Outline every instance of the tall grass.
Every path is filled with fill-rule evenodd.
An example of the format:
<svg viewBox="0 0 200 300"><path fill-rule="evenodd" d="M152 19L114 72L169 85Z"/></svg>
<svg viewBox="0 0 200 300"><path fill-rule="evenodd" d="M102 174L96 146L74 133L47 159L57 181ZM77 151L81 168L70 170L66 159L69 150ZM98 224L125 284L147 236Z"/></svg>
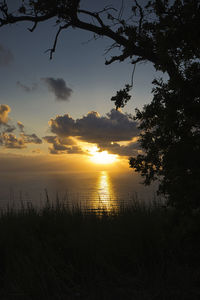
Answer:
<svg viewBox="0 0 200 300"><path fill-rule="evenodd" d="M152 205L148 207L135 202L129 207L122 205L118 211L110 211L102 210L100 214L93 211L84 210L77 206L71 208L58 201L53 205L48 201L42 209L37 209L30 205L25 205L18 209L7 208L0 213L0 299L48 299L52 300L77 299L142 299L167 299L200 299L200 215L183 215L174 210L164 208L159 205Z"/></svg>

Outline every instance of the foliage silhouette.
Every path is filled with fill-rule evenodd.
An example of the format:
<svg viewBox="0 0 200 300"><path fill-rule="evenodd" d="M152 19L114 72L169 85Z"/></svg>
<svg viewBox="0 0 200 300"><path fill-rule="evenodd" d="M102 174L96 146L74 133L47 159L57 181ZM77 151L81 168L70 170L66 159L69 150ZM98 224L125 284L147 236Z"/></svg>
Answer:
<svg viewBox="0 0 200 300"><path fill-rule="evenodd" d="M170 81L163 83L163 81L154 81L154 97L151 103L145 106L142 112L137 109L136 119L140 121L140 126L141 131L140 138L141 145L145 152L143 155L138 155L138 158L130 158L130 165L133 167L145 177L145 183L148 184L153 180L161 178L159 189L160 193L168 194L169 203L178 207L186 209L199 207L200 191L199 179L200 177L200 113L200 87L198 83L200 80L200 65L194 62L185 72L185 77L182 88L175 89Z"/></svg>
<svg viewBox="0 0 200 300"><path fill-rule="evenodd" d="M107 65L117 61L121 62L127 59L134 65L139 62L150 61L157 70L168 74L168 79L165 83L162 79L154 81L153 98L152 102L144 107L143 111L136 110L136 118L140 124L141 131L140 140L144 153L130 160L130 166L134 168L144 176L146 184L150 184L152 180L160 178L160 186L159 191L167 195L170 204L185 209L199 207L200 191L200 161L199 157L200 137L200 95L199 91L200 67L200 0L154 0L145 2L136 0L130 10L129 18L123 18L123 4L119 12L115 7L109 6L105 7L100 11L85 10L81 1L65 0L35 0L24 0L16 13L10 13L6 0L0 2L0 26L29 20L34 25L28 30L33 31L39 23L53 18L59 27L53 45L49 50L51 59L56 49L57 41L61 32L69 27L73 27L93 32L95 37L102 36L108 37L114 42L109 49L118 51L118 54L105 61ZM123 107L130 98L129 92L132 85L127 85L124 89L120 90L111 100L115 101L116 108ZM91 16L91 22L87 18Z"/></svg>

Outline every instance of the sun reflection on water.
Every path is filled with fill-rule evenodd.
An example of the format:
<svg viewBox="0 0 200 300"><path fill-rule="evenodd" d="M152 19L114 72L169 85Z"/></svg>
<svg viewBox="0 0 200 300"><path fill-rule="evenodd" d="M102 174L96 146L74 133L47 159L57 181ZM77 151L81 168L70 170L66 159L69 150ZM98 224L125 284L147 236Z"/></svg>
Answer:
<svg viewBox="0 0 200 300"><path fill-rule="evenodd" d="M95 204L95 208L102 209L109 211L114 208L116 204L114 190L113 190L111 181L109 176L107 172L105 171L101 171L97 181L98 203Z"/></svg>

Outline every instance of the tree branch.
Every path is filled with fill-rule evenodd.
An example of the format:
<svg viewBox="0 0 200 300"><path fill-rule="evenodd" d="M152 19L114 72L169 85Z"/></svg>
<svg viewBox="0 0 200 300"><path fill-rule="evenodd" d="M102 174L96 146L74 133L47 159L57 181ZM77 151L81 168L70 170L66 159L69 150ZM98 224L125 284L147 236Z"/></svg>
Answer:
<svg viewBox="0 0 200 300"><path fill-rule="evenodd" d="M52 48L45 51L45 53L48 52L50 52L50 61L53 57L53 53L56 51L57 41L58 43L58 38L62 30L66 29L72 25L73 24L69 23L63 26L60 26L58 31L57 32L56 36L55 37L54 43Z"/></svg>
<svg viewBox="0 0 200 300"><path fill-rule="evenodd" d="M37 21L35 22L34 23L33 27L27 29L31 32L32 32L36 29L38 22Z"/></svg>
<svg viewBox="0 0 200 300"><path fill-rule="evenodd" d="M37 23L45 21L51 19L51 18L56 16L56 11L53 11L45 15L39 16L29 16L25 15L21 16L14 16L11 14L10 14L4 19L0 18L0 27L1 27L8 24L12 24L24 21L27 21Z"/></svg>
<svg viewBox="0 0 200 300"><path fill-rule="evenodd" d="M118 16L118 20L121 20L122 14L123 16L124 6L124 0L122 0L120 10Z"/></svg>
<svg viewBox="0 0 200 300"><path fill-rule="evenodd" d="M73 25L78 28L93 32L101 36L106 36L117 42L119 44L125 47L128 46L128 40L124 37L117 33L113 31L107 26L103 27L105 28L99 27L90 23L87 23L78 19L77 19L75 23Z"/></svg>
<svg viewBox="0 0 200 300"><path fill-rule="evenodd" d="M94 13L84 10L78 10L79 13L81 13L89 15L93 17L97 20L101 27L106 27L99 15L99 13Z"/></svg>
<svg viewBox="0 0 200 300"><path fill-rule="evenodd" d="M131 54L122 54L122 55L110 57L112 58L110 60L106 60L105 63L107 65L108 65L116 61L120 61L121 62L128 58L130 55Z"/></svg>
<svg viewBox="0 0 200 300"><path fill-rule="evenodd" d="M3 16L0 20L0 27L5 25L10 24L26 21L33 22L33 27L28 29L32 32L36 27L38 23L57 17L58 21L62 21L65 25L60 27L56 35L54 43L52 48L48 50L50 53L50 59L52 59L53 54L55 51L58 39L60 34L63 29L66 29L71 26L91 32L99 36L104 36L109 38L113 40L116 46L123 47L122 54L117 56L113 56L111 59L106 61L107 65L115 61L124 61L126 58L134 56L138 57L137 61L132 61L133 64L137 63L138 61L147 60L153 63L157 69L168 72L169 76L172 78L178 77L180 79L181 75L178 68L171 57L168 54L166 61L161 60L158 53L154 52L153 47L146 43L144 45L136 43L130 39L128 35L112 30L109 26L105 24L100 16L100 14L115 8L107 7L102 10L98 12L92 12L85 10L77 9L72 19L70 14L65 16L64 11L61 18L60 16L60 12L58 9L50 7L48 13L41 12L41 15L34 15L34 11L32 11L32 15L28 15L24 14L19 16L15 16L8 13L8 8L6 2L0 6L0 10ZM98 23L98 25L83 21L78 18L77 13L82 14L88 15L96 19ZM142 29L143 25L143 8L139 5L137 0L135 0L136 5L139 10L140 14L139 25L139 34Z"/></svg>
<svg viewBox="0 0 200 300"><path fill-rule="evenodd" d="M138 64L136 63L146 60L144 58L140 57L139 57L136 59L131 61L131 64Z"/></svg>
<svg viewBox="0 0 200 300"><path fill-rule="evenodd" d="M139 26L139 35L141 32L142 26L144 15L144 13L142 7L139 5L137 0L135 0L135 3L139 10L140 15Z"/></svg>

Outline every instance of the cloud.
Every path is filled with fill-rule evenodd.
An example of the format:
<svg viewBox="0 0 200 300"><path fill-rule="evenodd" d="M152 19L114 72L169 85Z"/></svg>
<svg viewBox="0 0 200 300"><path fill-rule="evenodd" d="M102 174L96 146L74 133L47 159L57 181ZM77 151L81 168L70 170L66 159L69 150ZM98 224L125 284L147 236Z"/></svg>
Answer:
<svg viewBox="0 0 200 300"><path fill-rule="evenodd" d="M42 142L42 140L38 138L36 134L30 134L32 135L24 134L20 134L19 138L18 136L17 138L16 135L12 133L8 133L10 134L3 132L0 136L0 144L6 148L19 149L27 148L27 144L33 143L34 144L41 144Z"/></svg>
<svg viewBox="0 0 200 300"><path fill-rule="evenodd" d="M9 106L5 104L0 104L0 125L2 124L6 124L8 121L8 115L11 110Z"/></svg>
<svg viewBox="0 0 200 300"><path fill-rule="evenodd" d="M121 145L117 143L113 143L103 144L98 145L101 149L102 150L106 150L110 153L115 154L117 154L121 156L132 156L137 155L140 148L139 144L136 142L130 142L125 145Z"/></svg>
<svg viewBox="0 0 200 300"><path fill-rule="evenodd" d="M14 57L10 50L6 49L1 43L0 46L0 66L6 66L10 64L14 59Z"/></svg>
<svg viewBox="0 0 200 300"><path fill-rule="evenodd" d="M23 90L28 93L32 92L36 90L38 85L35 83L33 83L31 87L28 86L24 84L19 81L16 82L17 86L18 86Z"/></svg>
<svg viewBox="0 0 200 300"><path fill-rule="evenodd" d="M24 132L24 126L22 122L18 121L17 124L18 127L21 132Z"/></svg>
<svg viewBox="0 0 200 300"><path fill-rule="evenodd" d="M105 116L101 116L96 112L92 111L87 114L80 119L75 120L67 114L63 116L58 116L54 119L50 119L49 123L52 132L56 134L60 137L68 137L72 136L77 137L81 140L91 143L98 143L122 141L128 141L138 134L137 123L128 115L116 110L112 109L110 113Z"/></svg>
<svg viewBox="0 0 200 300"><path fill-rule="evenodd" d="M46 142L54 144L55 143L57 143L65 145L74 145L76 144L74 140L71 138L59 138L56 136L47 136L43 137L43 138Z"/></svg>
<svg viewBox="0 0 200 300"><path fill-rule="evenodd" d="M11 110L9 106L5 104L1 104L0 107L0 128L3 133L9 133L13 132L16 128L15 126L8 123L9 121L8 115Z"/></svg>
<svg viewBox="0 0 200 300"><path fill-rule="evenodd" d="M54 144L53 147L49 147L49 150L50 154L84 154L83 150L78 146L69 147L68 149L66 146L65 150L61 150L55 149Z"/></svg>
<svg viewBox="0 0 200 300"><path fill-rule="evenodd" d="M75 143L72 139L68 138L59 138L56 136L46 136L42 138L48 143L52 144L51 148L50 146L49 148L49 152L52 154L83 154L84 152L81 148L81 147L76 144Z"/></svg>
<svg viewBox="0 0 200 300"><path fill-rule="evenodd" d="M8 134L4 133L3 135L2 133L3 146L4 144L5 148L10 148L19 149L26 148L26 146L23 138L21 137L17 138L14 134Z"/></svg>
<svg viewBox="0 0 200 300"><path fill-rule="evenodd" d="M52 143L54 150L58 150L64 146L62 140L63 138L67 138L74 137L81 141L95 144L99 147L101 151L106 150L113 154L117 154L125 156L129 156L137 152L138 146L135 142L132 141L134 137L138 136L139 131L137 127L137 124L130 115L125 114L120 111L112 110L105 116L100 116L98 112L92 111L85 116L79 119L73 119L70 115L66 114L62 116L57 116L56 118L49 121L50 128L52 133L57 135L46 140L47 142ZM120 145L120 142L127 142L127 145Z"/></svg>
<svg viewBox="0 0 200 300"><path fill-rule="evenodd" d="M57 79L51 77L47 77L45 78L41 78L42 81L44 81L48 88L50 92L52 92L55 96L56 100L61 101L68 101L73 91L72 89L67 86L65 80L61 78L57 78Z"/></svg>
<svg viewBox="0 0 200 300"><path fill-rule="evenodd" d="M32 143L37 144L42 144L42 140L35 134L34 133L32 134L28 134L22 133L21 136L26 144Z"/></svg>
<svg viewBox="0 0 200 300"><path fill-rule="evenodd" d="M22 149L27 147L27 144L42 144L42 140L34 133L30 134L25 133L24 131L24 127L23 123L19 121L17 122L17 126L20 131L21 132L19 136L17 137L14 132L16 130L16 126L10 124L10 119L9 121L8 115L11 110L9 106L5 104L1 104L0 107L0 146L4 146L5 148Z"/></svg>
<svg viewBox="0 0 200 300"><path fill-rule="evenodd" d="M7 124L3 124L4 129L3 130L4 133L10 133L12 132L17 128L13 125Z"/></svg>

